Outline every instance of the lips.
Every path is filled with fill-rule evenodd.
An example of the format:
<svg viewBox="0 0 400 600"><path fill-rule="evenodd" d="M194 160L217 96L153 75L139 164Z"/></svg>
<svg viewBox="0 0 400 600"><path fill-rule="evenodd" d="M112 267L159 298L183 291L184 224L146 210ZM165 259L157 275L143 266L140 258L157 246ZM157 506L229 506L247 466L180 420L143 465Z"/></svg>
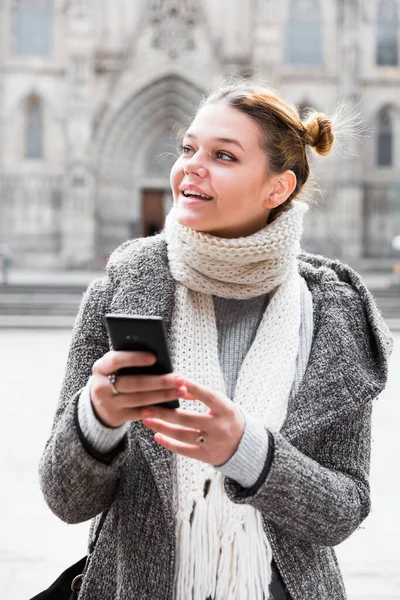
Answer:
<svg viewBox="0 0 400 600"><path fill-rule="evenodd" d="M190 184L188 185L184 185L180 190L183 196L186 198L196 199L201 200L208 201L213 199L213 197L200 188L196 186Z"/></svg>

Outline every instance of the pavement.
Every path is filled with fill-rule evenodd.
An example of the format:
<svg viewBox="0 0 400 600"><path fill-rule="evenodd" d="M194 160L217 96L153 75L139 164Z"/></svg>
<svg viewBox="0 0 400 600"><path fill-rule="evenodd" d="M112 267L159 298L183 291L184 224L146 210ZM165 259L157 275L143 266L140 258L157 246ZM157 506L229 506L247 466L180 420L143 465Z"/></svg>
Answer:
<svg viewBox="0 0 400 600"><path fill-rule="evenodd" d="M64 369L71 334L70 330L30 330L0 330L0 356L2 391L2 418L0 422L0 468L2 487L0 497L0 600L27 600L47 586L68 566L85 554L88 524L67 525L54 516L45 503L39 488L37 472L38 463L50 430ZM400 387L400 333L395 333L395 351L391 364L388 386L375 405L373 417L373 438L371 471L372 511L359 530L336 549L350 600L387 600L400 599L400 521L398 517L400 502L400 482L398 466L400 461L400 437L397 432L400 419L399 391Z"/></svg>

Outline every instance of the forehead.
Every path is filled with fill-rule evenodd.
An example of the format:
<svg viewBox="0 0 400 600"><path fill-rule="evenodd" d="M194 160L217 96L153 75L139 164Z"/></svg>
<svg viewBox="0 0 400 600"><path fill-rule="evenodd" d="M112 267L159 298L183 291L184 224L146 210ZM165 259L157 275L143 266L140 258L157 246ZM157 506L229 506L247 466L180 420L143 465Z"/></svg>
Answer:
<svg viewBox="0 0 400 600"><path fill-rule="evenodd" d="M237 140L241 143L245 150L255 147L260 147L260 132L257 124L248 116L237 109L222 101L217 103L203 106L199 111L186 133L194 135L197 139L220 138L233 138Z"/></svg>

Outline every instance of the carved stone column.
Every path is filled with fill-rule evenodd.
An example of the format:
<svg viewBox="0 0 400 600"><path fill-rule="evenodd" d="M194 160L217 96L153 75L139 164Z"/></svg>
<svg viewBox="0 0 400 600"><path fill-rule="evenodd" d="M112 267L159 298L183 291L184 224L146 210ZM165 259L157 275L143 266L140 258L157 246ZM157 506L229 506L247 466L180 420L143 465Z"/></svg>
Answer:
<svg viewBox="0 0 400 600"><path fill-rule="evenodd" d="M5 39L4 31L6 19L5 18L5 14L6 10L4 2L0 2L0 243L6 239L7 227L8 225L6 217L6 208L4 200L5 197L4 192L5 187L3 173L4 166L3 161L4 144L3 135L3 117L4 113L3 98L3 93L4 77L3 66L5 51Z"/></svg>
<svg viewBox="0 0 400 600"><path fill-rule="evenodd" d="M364 193L362 181L362 155L360 143L355 136L350 134L346 138L345 143L347 152L345 157L341 160L341 172L334 200L336 220L335 229L346 252L345 259L355 265L362 258L363 250L363 199ZM349 113L356 113L359 109L361 97L360 82L360 29L361 9L359 0L340 0L339 5L339 25L341 44L340 50L342 81L342 96L346 104Z"/></svg>
<svg viewBox="0 0 400 600"><path fill-rule="evenodd" d="M93 20L93 9L92 0L72 0L68 8L68 26L67 41L68 63L68 103L66 123L67 127L68 152L64 188L65 192L62 209L62 233L61 256L65 266L84 266L92 261L94 250L94 218L93 195L93 178L89 152L92 133L92 122L93 100L91 96L93 72L93 47L94 43Z"/></svg>

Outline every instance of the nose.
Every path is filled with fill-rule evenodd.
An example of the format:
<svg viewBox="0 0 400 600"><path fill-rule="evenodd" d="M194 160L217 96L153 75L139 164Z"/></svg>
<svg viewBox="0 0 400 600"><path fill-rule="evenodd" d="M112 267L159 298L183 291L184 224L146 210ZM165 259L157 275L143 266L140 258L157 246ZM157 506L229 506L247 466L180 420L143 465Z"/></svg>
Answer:
<svg viewBox="0 0 400 600"><path fill-rule="evenodd" d="M198 153L194 153L192 157L186 160L183 168L183 172L188 175L192 174L196 174L200 177L205 177L207 170L202 161Z"/></svg>

